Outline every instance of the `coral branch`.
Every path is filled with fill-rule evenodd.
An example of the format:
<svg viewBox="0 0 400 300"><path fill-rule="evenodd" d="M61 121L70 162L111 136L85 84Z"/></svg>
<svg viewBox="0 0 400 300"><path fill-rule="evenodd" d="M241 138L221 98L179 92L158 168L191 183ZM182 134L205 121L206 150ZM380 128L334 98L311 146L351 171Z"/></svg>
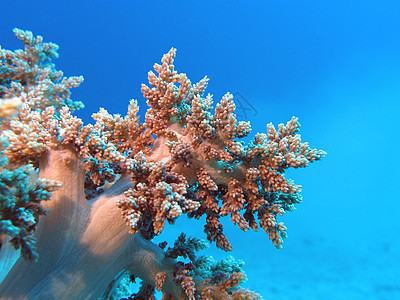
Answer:
<svg viewBox="0 0 400 300"><path fill-rule="evenodd" d="M324 156L324 151L313 149L299 135L300 124L294 116L286 125L280 124L277 129L271 124L267 124L267 133L257 133L248 144L243 141L251 132L250 122L236 120L234 97L228 92L214 108L212 95L204 95L208 82L207 76L194 85L184 73L178 73L174 68L175 48L169 51L148 75L149 85L143 84L141 89L148 105L144 123L140 123L138 102L131 99L126 116L112 115L102 108L92 116L95 122L87 125L72 113L84 106L81 102L70 100L71 90L83 81L83 77L64 77L62 72L55 69L52 59L58 57L56 44L43 42L42 36L34 37L31 32L14 29L15 35L26 45L24 50L0 50L0 236L2 244L0 251L0 294L3 299L95 299L110 294L121 275L126 270L143 281L141 289L128 299L152 298L155 290L162 290L165 299L260 299L259 295L239 287L245 277L239 262L228 259L218 263L209 258L197 258L195 252L206 247L203 241L181 235L173 247L164 250L151 242L153 236L161 234L166 222L173 224L182 213L196 219L206 216L204 229L208 240L224 250L231 250L231 245L223 230L220 218L230 215L231 221L242 230L263 228L276 247L280 248L286 235L286 227L276 219L301 201L300 187L284 176L286 169L306 167ZM187 261L178 261L179 256Z"/></svg>

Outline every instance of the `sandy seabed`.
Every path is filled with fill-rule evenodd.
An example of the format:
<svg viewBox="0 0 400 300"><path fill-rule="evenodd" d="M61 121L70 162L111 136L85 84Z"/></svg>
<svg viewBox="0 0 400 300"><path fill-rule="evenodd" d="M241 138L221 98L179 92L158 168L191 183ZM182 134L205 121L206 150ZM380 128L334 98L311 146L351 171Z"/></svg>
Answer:
<svg viewBox="0 0 400 300"><path fill-rule="evenodd" d="M298 246L280 250L272 255L271 259L246 261L246 272L249 278L247 286L261 294L265 300L350 300L364 300L368 299L387 300L400 299L400 242L392 241L362 244L357 247L351 247L339 250L336 246L323 239L314 242L305 240L296 242ZM254 251L258 248L253 248L246 251Z"/></svg>

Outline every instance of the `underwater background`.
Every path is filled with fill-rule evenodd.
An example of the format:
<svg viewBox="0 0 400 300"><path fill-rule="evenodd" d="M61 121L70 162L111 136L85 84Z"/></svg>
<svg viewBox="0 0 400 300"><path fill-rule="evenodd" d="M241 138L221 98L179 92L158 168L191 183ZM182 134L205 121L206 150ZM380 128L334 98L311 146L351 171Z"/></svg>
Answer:
<svg viewBox="0 0 400 300"><path fill-rule="evenodd" d="M253 132L266 132L267 123L286 123L293 116L299 117L302 137L314 148L324 149L328 156L304 169L290 170L286 176L303 186L303 203L279 219L289 228L283 249L277 251L264 232L242 232L227 219L224 226L233 247L232 253L223 253L212 245L205 253L220 258L230 255L244 260L248 281L245 286L259 293L266 299L282 300L291 299L400 299L400 198L399 194L400 104L400 1L367 1L342 0L328 1L122 1L80 0L34 1L0 0L0 46L10 50L21 48L23 44L13 35L12 28L26 29L60 46L56 67L67 76L83 75L86 81L72 92L72 99L84 101L86 108L76 113L87 123L92 122L90 116L102 106L112 113L126 114L129 99L138 99L142 118L147 108L140 90L141 83L147 83L147 73L172 46L178 48L175 66L177 71L186 73L194 83L206 75L211 79L206 92L213 94L215 104L228 91L235 95L238 119L251 121ZM157 240L173 241L181 231L204 238L202 223L182 217L174 226L168 226Z"/></svg>

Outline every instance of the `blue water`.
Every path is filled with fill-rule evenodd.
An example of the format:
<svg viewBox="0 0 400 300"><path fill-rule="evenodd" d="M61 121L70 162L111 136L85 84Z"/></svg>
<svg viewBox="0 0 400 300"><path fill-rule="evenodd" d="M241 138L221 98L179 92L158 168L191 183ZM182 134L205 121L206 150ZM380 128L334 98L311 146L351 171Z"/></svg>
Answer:
<svg viewBox="0 0 400 300"><path fill-rule="evenodd" d="M147 1L33 1L1 0L0 45L7 49L18 49L22 44L13 36L12 28L28 29L59 45L60 58L56 60L57 67L67 75L83 75L85 80L81 87L73 90L73 100L83 100L87 108L77 113L86 122L90 122L90 115L102 106L112 113L125 114L130 98L138 99L143 117L146 106L140 91L141 83L147 83L147 73L172 46L178 49L175 64L177 71L187 73L193 83L207 75L211 79L208 90L217 102L225 92L239 93L245 110L238 110L238 115L245 114L252 124L253 133L265 131L267 123L285 123L294 115L300 118L302 137L312 146L329 152L327 157L305 169L290 171L287 175L303 186L304 203L281 218L288 227L289 237L281 250L276 250L263 232L242 233L226 221L226 230L234 249L231 254L246 261L247 287L259 292L266 299L400 299L400 199L399 195L400 63L400 3L396 1L343 1ZM176 226L167 228L164 238L173 239L182 229L203 238L202 225L194 221L180 220ZM222 257L226 254L211 247L209 252L215 257Z"/></svg>

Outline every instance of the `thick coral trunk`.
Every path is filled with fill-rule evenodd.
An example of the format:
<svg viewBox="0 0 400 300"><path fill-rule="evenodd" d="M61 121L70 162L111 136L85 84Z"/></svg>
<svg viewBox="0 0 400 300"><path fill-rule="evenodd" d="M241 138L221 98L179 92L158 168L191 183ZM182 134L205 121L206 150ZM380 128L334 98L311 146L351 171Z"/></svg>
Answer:
<svg viewBox="0 0 400 300"><path fill-rule="evenodd" d="M121 270L128 269L148 283L153 284L156 273L162 271L167 272L166 288L173 294L181 294L180 289L174 283L172 277L173 261L165 258L162 250L150 242L145 240L139 235L130 235L118 209L116 202L132 184L130 179L124 176L120 179L100 197L89 203L84 196L84 179L85 173L80 159L71 148L64 148L50 151L41 162L40 177L62 181L63 185L44 206L50 210L48 216L41 217L36 234L39 258L37 263L19 258L0 286L0 295L2 299L97 299L112 280Z"/></svg>

